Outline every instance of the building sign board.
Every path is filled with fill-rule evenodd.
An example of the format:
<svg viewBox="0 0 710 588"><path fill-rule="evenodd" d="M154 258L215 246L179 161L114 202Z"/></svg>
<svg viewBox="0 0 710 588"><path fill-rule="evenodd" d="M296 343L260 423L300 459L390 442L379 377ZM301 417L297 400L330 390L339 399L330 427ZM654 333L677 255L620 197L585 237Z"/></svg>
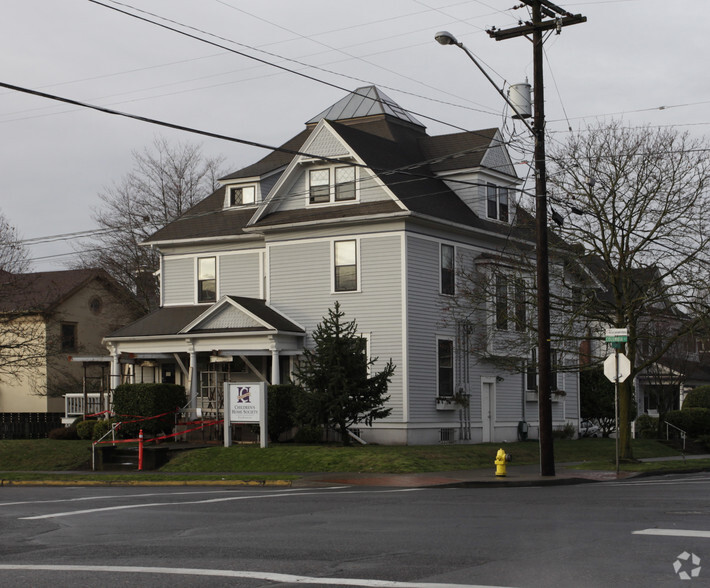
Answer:
<svg viewBox="0 0 710 588"><path fill-rule="evenodd" d="M266 384L262 382L250 383L236 383L224 382L224 443L226 447L231 446L231 424L258 423L260 427L260 444L262 448L267 448L268 430Z"/></svg>

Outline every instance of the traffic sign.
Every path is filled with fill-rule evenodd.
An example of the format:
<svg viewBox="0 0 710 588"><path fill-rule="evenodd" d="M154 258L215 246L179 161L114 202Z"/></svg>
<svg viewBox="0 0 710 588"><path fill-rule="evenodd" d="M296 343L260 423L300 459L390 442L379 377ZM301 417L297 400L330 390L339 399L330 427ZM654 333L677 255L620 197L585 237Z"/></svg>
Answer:
<svg viewBox="0 0 710 588"><path fill-rule="evenodd" d="M622 382L631 374L631 365L629 359L622 353L610 355L604 362L604 375L612 382ZM617 354L618 356L618 374L617 371Z"/></svg>
<svg viewBox="0 0 710 588"><path fill-rule="evenodd" d="M608 343L623 343L628 342L628 328L610 328L606 330L605 337L605 341Z"/></svg>

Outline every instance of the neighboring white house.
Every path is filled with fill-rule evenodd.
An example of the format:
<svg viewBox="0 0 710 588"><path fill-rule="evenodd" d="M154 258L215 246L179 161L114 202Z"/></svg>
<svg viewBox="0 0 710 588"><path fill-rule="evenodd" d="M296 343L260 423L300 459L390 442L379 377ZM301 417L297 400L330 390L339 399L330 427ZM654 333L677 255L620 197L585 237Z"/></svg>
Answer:
<svg viewBox="0 0 710 588"><path fill-rule="evenodd" d="M368 353L383 363L391 358L397 367L389 391L391 416L357 431L367 441L390 444L423 444L451 441L470 442L516 440L519 422L527 421L531 437L537 434L538 409L534 378L522 367L510 372L463 352L468 332L445 312L457 289L458 263L489 264L514 240L523 238L516 207L519 179L497 128L429 137L423 125L374 86L356 90L306 123L305 130L259 161L221 179L222 187L145 242L161 253L161 306L156 312L111 334L105 341L114 358L114 374L136 369L138 378L182 382L190 391L193 406L219 409L221 384L226 380L285 382L304 347L312 343L308 335L337 301L368 342ZM579 423L578 374L560 372L556 386L567 393L553 401L554 426ZM460 392L471 397L466 408L451 401ZM507 328L491 320L490 329Z"/></svg>

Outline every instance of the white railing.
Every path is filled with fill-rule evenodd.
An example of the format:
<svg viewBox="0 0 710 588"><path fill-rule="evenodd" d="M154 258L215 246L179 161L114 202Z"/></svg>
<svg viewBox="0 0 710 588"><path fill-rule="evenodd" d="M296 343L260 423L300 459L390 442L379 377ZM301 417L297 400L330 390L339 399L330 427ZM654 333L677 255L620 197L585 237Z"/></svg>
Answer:
<svg viewBox="0 0 710 588"><path fill-rule="evenodd" d="M110 409L108 394L90 393L86 395L86 411L84 411L85 395L81 393L64 394L65 404L65 418L69 419L88 414L95 414Z"/></svg>
<svg viewBox="0 0 710 588"><path fill-rule="evenodd" d="M669 440L670 436L670 432L669 427L679 432L683 443L683 450L687 449L686 448L686 439L687 433L683 430L667 421L663 421L666 426L666 439Z"/></svg>

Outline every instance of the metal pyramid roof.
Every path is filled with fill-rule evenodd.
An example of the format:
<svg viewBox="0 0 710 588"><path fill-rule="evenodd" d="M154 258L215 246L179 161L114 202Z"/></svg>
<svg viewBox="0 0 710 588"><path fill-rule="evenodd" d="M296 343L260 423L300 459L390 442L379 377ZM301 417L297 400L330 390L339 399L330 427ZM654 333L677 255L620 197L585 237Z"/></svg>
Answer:
<svg viewBox="0 0 710 588"><path fill-rule="evenodd" d="M425 126L375 86L366 86L355 90L310 120L306 124L318 123L323 118L329 120L341 120L365 117L381 114L385 114L421 127Z"/></svg>

